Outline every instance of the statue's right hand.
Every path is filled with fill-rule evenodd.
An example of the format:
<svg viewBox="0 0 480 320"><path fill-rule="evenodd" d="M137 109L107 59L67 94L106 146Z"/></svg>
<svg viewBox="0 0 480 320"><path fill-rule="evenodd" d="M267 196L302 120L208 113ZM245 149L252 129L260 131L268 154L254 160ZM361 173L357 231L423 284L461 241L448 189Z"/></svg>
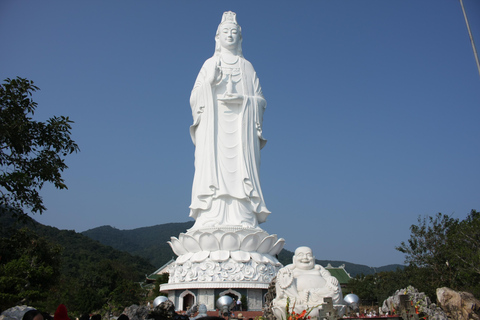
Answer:
<svg viewBox="0 0 480 320"><path fill-rule="evenodd" d="M214 68L213 68L210 70L208 70L207 79L208 82L212 85L216 84L219 80L219 78L221 78L222 73L221 69L219 65L219 61L218 60L215 64Z"/></svg>

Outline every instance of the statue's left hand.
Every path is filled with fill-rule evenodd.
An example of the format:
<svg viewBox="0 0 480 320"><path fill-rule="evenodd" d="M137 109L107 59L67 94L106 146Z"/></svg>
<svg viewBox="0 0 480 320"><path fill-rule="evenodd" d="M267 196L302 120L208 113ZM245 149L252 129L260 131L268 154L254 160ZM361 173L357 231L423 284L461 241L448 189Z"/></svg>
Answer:
<svg viewBox="0 0 480 320"><path fill-rule="evenodd" d="M239 104L243 103L244 98L243 95L238 94L234 93L235 94L226 94L221 97L218 98L218 100L226 102L235 103Z"/></svg>

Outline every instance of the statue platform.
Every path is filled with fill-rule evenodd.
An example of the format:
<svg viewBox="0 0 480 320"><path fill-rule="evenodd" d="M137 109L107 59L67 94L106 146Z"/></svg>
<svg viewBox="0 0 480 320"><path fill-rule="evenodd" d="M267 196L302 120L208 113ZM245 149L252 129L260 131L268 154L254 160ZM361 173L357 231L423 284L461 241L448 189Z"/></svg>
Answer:
<svg viewBox="0 0 480 320"><path fill-rule="evenodd" d="M179 311L199 301L205 304L208 310L215 310L215 298L226 294L241 299L244 295L248 304L248 310L258 311L262 310L263 298L267 291L269 284L282 266L275 256L283 249L284 239L278 239L276 235L270 235L260 228L244 228L236 226L228 227L210 228L199 230L189 230L185 233L181 233L178 238L172 237L169 243L172 249L178 256L176 260L169 268L169 283L161 285L160 291L166 292Z"/></svg>

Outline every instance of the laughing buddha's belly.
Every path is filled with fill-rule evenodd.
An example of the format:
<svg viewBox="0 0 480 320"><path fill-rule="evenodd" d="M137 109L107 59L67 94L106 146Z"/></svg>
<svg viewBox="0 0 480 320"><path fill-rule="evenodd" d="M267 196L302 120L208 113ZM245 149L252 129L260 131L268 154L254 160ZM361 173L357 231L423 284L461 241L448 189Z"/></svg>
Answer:
<svg viewBox="0 0 480 320"><path fill-rule="evenodd" d="M296 275L296 279L297 289L300 292L306 290L325 287L326 283L325 279L318 273L314 274L300 274Z"/></svg>

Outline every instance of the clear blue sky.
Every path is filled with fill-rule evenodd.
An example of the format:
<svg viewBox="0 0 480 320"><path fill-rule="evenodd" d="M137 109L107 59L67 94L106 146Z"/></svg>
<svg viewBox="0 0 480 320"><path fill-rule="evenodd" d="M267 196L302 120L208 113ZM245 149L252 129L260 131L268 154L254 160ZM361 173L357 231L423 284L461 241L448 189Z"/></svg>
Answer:
<svg viewBox="0 0 480 320"><path fill-rule="evenodd" d="M46 186L42 193L48 210L41 216L34 216L39 222L60 228L81 231L104 225L127 229L166 223L187 221L193 175L194 148L188 130L192 120L188 97L202 63L214 53L214 33L224 11L234 10L243 30L243 51L258 73L268 105L264 118L264 136L269 140L262 152L262 186L267 205L272 212L263 228L286 239L286 249L293 250L300 245L310 245L318 259L341 260L373 266L404 262L404 257L393 248L409 238L409 228L420 215L433 215L440 212L462 219L473 209L480 210L480 80L460 5L458 0L241 1L24 1L2 0L0 4L0 78L21 76L32 80L42 89L33 96L39 104L35 119L44 120L53 115L68 115L74 121L73 136L82 151L67 158L69 168L64 174L69 190L64 192ZM480 47L480 0L464 0L474 36Z"/></svg>

